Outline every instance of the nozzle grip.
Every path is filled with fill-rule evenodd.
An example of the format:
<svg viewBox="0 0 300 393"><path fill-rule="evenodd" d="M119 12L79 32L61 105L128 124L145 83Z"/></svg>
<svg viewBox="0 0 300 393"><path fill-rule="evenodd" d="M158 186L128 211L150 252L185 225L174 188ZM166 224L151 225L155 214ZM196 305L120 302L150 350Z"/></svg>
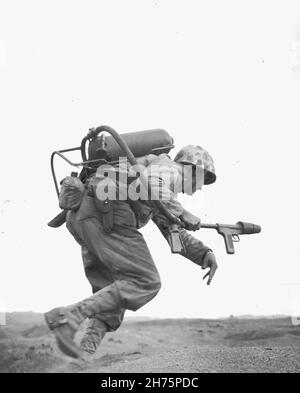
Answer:
<svg viewBox="0 0 300 393"><path fill-rule="evenodd" d="M236 223L242 228L242 234L251 234L260 233L261 231L261 227L258 225L251 223L239 221L239 222Z"/></svg>

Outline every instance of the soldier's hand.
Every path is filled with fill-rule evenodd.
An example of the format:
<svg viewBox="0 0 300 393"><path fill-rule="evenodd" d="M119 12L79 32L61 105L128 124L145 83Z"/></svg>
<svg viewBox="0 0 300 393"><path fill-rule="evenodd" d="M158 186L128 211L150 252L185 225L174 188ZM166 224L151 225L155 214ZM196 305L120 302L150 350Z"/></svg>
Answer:
<svg viewBox="0 0 300 393"><path fill-rule="evenodd" d="M210 251L206 253L203 263L202 268L203 269L207 269L207 268L211 269L204 275L203 280L207 277L208 277L207 285L211 285L210 284L213 278L218 267L215 256L211 251Z"/></svg>
<svg viewBox="0 0 300 393"><path fill-rule="evenodd" d="M180 217L180 219L184 222L186 230L195 231L199 229L200 229L201 223L201 222L200 218L185 210L184 210L183 214Z"/></svg>

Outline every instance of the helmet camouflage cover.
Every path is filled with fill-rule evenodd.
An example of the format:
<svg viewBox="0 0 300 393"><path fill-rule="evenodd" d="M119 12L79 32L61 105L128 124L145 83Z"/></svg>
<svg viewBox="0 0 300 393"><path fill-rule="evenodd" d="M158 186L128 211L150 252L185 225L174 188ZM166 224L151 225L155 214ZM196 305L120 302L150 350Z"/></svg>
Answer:
<svg viewBox="0 0 300 393"><path fill-rule="evenodd" d="M214 163L212 158L210 154L200 146L192 145L188 145L179 150L175 157L174 161L178 163L187 164L198 166L204 169L205 175L204 184L211 184L216 181L216 177Z"/></svg>

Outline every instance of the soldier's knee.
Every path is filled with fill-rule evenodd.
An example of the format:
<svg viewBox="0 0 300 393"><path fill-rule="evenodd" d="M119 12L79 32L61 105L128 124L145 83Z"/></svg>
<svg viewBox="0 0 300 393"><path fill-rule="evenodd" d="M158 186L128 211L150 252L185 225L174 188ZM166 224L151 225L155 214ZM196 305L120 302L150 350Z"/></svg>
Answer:
<svg viewBox="0 0 300 393"><path fill-rule="evenodd" d="M160 290L162 285L161 282L161 281L159 277L157 277L157 279L153 282L152 286L152 290L153 290L155 296Z"/></svg>
<svg viewBox="0 0 300 393"><path fill-rule="evenodd" d="M161 287L161 282L159 278L159 277L143 283L136 284L136 291L134 295L127 298L126 300L127 306L126 308L131 309L129 310L135 311L137 310L146 304L154 298L158 293Z"/></svg>
<svg viewBox="0 0 300 393"><path fill-rule="evenodd" d="M160 291L161 287L161 282L159 276L157 277L149 283L147 287L147 291L149 296L148 301L152 300L158 293Z"/></svg>

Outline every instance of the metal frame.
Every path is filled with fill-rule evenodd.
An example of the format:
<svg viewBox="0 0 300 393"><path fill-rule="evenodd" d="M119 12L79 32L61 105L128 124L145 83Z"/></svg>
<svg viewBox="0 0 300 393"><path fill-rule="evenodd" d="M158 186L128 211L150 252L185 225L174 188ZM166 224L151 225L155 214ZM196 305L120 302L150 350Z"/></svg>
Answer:
<svg viewBox="0 0 300 393"><path fill-rule="evenodd" d="M77 147L75 148L65 149L57 151L54 151L51 155L51 170L57 195L58 197L59 195L59 189L55 172L54 165L54 159L55 155L57 155L67 162L69 164L72 166L77 167L77 168L81 166L89 169L93 169L87 165L93 163L95 163L101 161L102 159L91 160L75 163L70 160L64 155L62 153L70 152L72 151L81 150L81 147Z"/></svg>

